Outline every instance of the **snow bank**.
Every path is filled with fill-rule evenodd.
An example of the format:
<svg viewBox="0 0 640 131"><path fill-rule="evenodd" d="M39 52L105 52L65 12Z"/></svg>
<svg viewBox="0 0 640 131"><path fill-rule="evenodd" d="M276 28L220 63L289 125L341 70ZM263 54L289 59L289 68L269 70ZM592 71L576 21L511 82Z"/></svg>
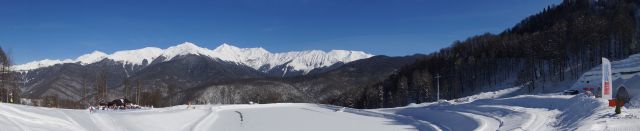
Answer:
<svg viewBox="0 0 640 131"><path fill-rule="evenodd" d="M489 92L485 92L474 95L456 99L455 102L461 103L472 102L476 100L483 99L488 99L501 98L513 93L523 88L521 87L523 86L516 86L518 87L514 87L500 90L496 91Z"/></svg>
<svg viewBox="0 0 640 131"><path fill-rule="evenodd" d="M579 126L580 121L594 114L598 110L602 108L607 108L603 105L608 105L604 100L598 99L581 94L575 96L568 100L567 105L562 111L563 113L556 117L561 122L556 123L555 127L556 126L564 128L569 128L573 130Z"/></svg>

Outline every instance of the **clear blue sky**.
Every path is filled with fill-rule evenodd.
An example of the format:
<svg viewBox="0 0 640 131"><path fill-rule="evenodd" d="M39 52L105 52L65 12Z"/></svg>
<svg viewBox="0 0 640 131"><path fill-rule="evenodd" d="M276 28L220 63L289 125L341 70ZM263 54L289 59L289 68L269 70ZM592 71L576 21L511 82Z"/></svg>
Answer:
<svg viewBox="0 0 640 131"><path fill-rule="evenodd" d="M539 12L549 5L560 4L561 0L379 0L219 0L197 1L175 0L160 1L152 0L115 1L81 0L76 1L56 0L33 1L29 0L0 0L0 45L11 53L17 64L48 58L53 59L73 58L97 50L109 53L119 50L134 49L151 46L164 48L187 41L195 43L202 47L213 48L224 42L240 47L262 47L272 52L277 52L314 49L328 50L335 49L359 50L378 55L402 56L418 53L429 53L450 45L455 40L462 40L470 36L487 32L498 33L528 16Z"/></svg>

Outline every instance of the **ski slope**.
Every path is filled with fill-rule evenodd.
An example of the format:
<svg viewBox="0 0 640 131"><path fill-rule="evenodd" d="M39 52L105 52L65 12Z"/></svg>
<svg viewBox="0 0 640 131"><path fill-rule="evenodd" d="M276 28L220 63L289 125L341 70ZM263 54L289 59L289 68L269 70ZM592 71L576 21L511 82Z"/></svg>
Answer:
<svg viewBox="0 0 640 131"><path fill-rule="evenodd" d="M242 105L198 105L193 109L187 109L187 105L145 110L125 111L102 111L92 114L85 110L57 109L0 103L0 126L2 130L13 131L67 131L71 130L84 131L205 131L215 130L236 131L296 131L300 130L311 131L347 130L388 131L419 130L423 131L440 130L448 131L467 130L534 130L538 131L553 130L631 130L640 129L640 108L623 108L623 114L615 115L613 109L606 106L606 101L582 95L560 95L556 94L534 95L513 95L519 94L520 88L516 87L498 91L484 93L455 100L408 105L404 107L377 109L353 109L321 104L289 103Z"/></svg>
<svg viewBox="0 0 640 131"><path fill-rule="evenodd" d="M235 105L224 105L220 106L200 105L193 109L186 109L186 106L180 106L134 111L101 111L91 114L85 110L54 109L2 103L0 107L0 130L17 131L27 130L32 131L100 131L199 131L224 130L262 131L269 130L275 131L298 130L316 131L337 130L398 130L417 129L410 125L397 123L392 119L382 117L366 116L350 113L336 112L334 107L330 106L311 104L285 104ZM238 112L242 113L243 117L241 122Z"/></svg>

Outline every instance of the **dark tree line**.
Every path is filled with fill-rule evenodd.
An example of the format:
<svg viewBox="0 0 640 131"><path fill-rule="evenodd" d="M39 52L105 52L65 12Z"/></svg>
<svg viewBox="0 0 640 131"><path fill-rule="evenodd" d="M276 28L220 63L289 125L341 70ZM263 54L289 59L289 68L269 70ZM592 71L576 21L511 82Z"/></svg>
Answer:
<svg viewBox="0 0 640 131"><path fill-rule="evenodd" d="M21 91L19 87L20 86L20 82L18 82L17 74L13 72L11 68L12 64L12 60L10 56L1 48L0 49L0 102L11 103L20 103L20 99Z"/></svg>
<svg viewBox="0 0 640 131"><path fill-rule="evenodd" d="M165 107L177 104L175 103L171 103L163 97L161 88L149 90L143 88L144 80L134 80L127 78L122 81L122 89L118 90L114 88L111 88L107 85L108 77L106 70L100 70L102 71L85 74L85 76L92 76L89 74L94 74L96 79L92 82L84 78L80 81L81 89L81 99L77 101L72 100L69 98L60 97L59 95L48 95L40 97L33 102L36 102L31 105L58 108L68 108L83 109L89 106L95 106L101 103L111 102L114 99L122 98L131 100L133 103L143 106ZM169 87L168 93L175 90L175 87ZM146 83L151 83L147 81Z"/></svg>
<svg viewBox="0 0 640 131"><path fill-rule="evenodd" d="M360 108L371 108L403 106L408 104L436 100L436 91L434 75L438 74L442 75L440 82L441 99L453 99L479 92L484 89L495 87L499 84L512 83L512 85L525 85L529 92L549 90L554 87L544 87L544 83L549 83L567 81L575 81L581 74L595 66L599 65L601 56L617 61L640 51L638 16L638 1L632 0L565 0L562 4L545 8L542 12L525 19L513 27L498 34L487 33L469 38L463 41L455 41L452 46L440 50L425 57L414 64L406 66L390 76L385 80L373 85L368 85L348 91L330 103L345 106Z"/></svg>

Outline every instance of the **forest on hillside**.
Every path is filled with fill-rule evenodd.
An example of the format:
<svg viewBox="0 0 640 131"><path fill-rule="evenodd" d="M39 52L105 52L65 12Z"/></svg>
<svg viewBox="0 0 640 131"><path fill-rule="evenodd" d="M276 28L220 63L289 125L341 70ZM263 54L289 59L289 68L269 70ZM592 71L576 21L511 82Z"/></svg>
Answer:
<svg viewBox="0 0 640 131"><path fill-rule="evenodd" d="M501 84L524 85L529 92L548 90L555 87L544 87L545 83L550 83L568 81L574 81L584 72L601 63L601 57L617 60L625 58L640 51L639 37L640 19L638 7L640 2L633 0L566 0L559 5L549 6L539 13L526 18L513 27L498 34L487 33L469 38L463 41L455 41L451 46L429 55L413 64L405 66L385 80L372 85L366 85L361 88L355 88L344 93L340 97L325 101L325 103L357 108L372 108L404 106L410 103L418 103L436 100L436 88L437 82L434 76L440 74L439 82L441 94L440 99L453 99L476 93L486 88L491 88Z"/></svg>
<svg viewBox="0 0 640 131"><path fill-rule="evenodd" d="M11 57L0 47L0 102L13 103L19 103L20 101L21 91L19 88L19 79L15 73L11 71L12 61Z"/></svg>

